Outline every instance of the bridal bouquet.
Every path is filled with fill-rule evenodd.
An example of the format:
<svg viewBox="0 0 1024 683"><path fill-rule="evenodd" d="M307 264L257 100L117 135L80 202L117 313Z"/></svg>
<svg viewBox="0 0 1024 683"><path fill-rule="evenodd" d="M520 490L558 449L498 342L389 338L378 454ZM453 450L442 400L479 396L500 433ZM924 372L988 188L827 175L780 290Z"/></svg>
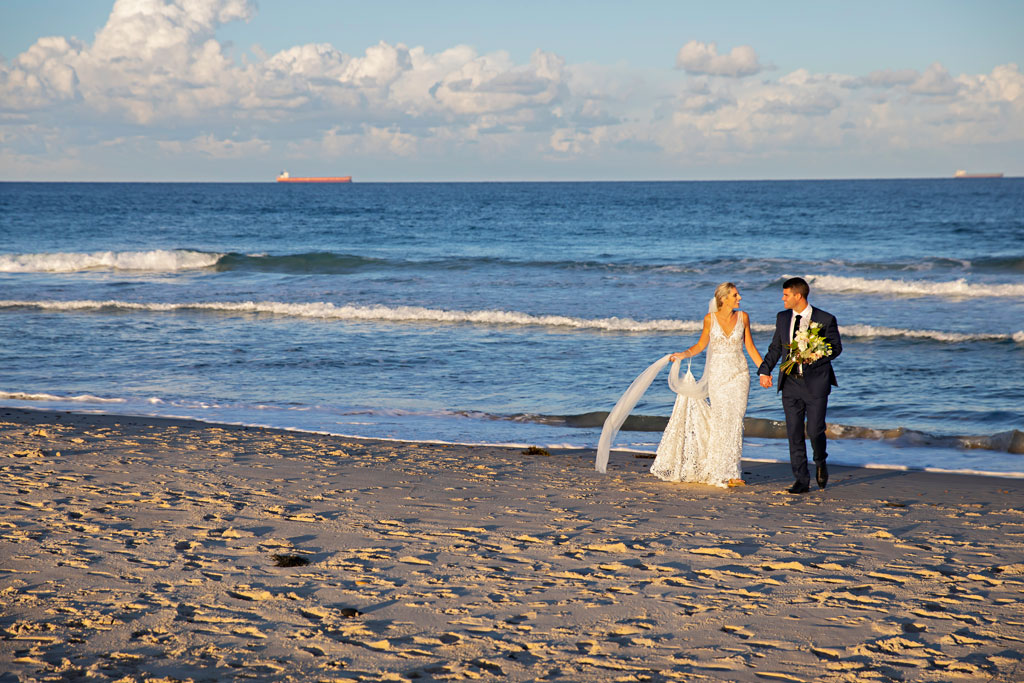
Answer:
<svg viewBox="0 0 1024 683"><path fill-rule="evenodd" d="M821 324L811 322L807 329L798 331L790 344L787 357L780 368L784 373L789 374L794 367L799 364L807 364L831 355L832 351L831 346L822 335Z"/></svg>

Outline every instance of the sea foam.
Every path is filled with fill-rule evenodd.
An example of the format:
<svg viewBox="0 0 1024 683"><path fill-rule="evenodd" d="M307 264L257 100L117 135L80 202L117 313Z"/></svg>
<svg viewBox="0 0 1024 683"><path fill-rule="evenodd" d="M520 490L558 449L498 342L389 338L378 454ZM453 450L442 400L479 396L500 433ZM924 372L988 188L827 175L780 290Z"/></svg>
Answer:
<svg viewBox="0 0 1024 683"><path fill-rule="evenodd" d="M659 319L642 321L626 317L588 318L554 315L541 315L505 310L450 310L411 306L382 306L337 305L327 302L289 303L285 302L207 302L153 303L112 300L78 300L56 301L0 300L0 308L32 308L51 311L86 311L125 310L151 312L203 311L227 313L268 315L312 319L363 322L443 324L463 324L543 327L605 332L636 333L680 333L695 334L702 329L702 320ZM884 337L918 339L949 343L981 341L1024 343L1024 330L1008 333L967 333L899 328L858 324L840 325L840 333L846 338L873 338ZM751 327L755 333L774 333L774 325L756 323Z"/></svg>
<svg viewBox="0 0 1024 683"><path fill-rule="evenodd" d="M148 251L102 251L82 253L70 252L10 254L0 254L0 272L15 273L67 273L103 270L149 272L171 272L212 267L222 258L223 254L186 250L152 250Z"/></svg>
<svg viewBox="0 0 1024 683"><path fill-rule="evenodd" d="M809 275L805 277L815 291L884 294L898 296L963 298L1004 297L1024 297L1024 284L994 284L972 283L962 278L950 281L907 280L899 279L875 279L830 275Z"/></svg>
<svg viewBox="0 0 1024 683"><path fill-rule="evenodd" d="M329 320L380 322L413 322L455 324L462 323L491 325L533 326L626 332L647 332L670 331L695 332L701 329L703 322L667 319L644 321L617 317L589 319L555 315L537 315L514 311L494 310L461 311L409 306L371 306L337 305L326 302L292 303L280 302L212 302L144 303L113 300L24 301L0 300L0 308L34 308L59 311L128 310L157 312L200 311L258 314Z"/></svg>
<svg viewBox="0 0 1024 683"><path fill-rule="evenodd" d="M47 402L101 403L125 403L127 399L119 398L104 398L88 394L84 394L75 396L63 396L44 393L16 392L10 392L0 391L0 400L34 401Z"/></svg>

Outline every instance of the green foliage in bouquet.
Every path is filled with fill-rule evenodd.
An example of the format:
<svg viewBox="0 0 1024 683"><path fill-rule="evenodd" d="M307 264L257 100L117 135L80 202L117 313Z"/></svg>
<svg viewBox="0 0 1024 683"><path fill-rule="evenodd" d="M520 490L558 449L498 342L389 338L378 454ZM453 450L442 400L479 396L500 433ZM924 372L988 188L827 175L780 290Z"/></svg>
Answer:
<svg viewBox="0 0 1024 683"><path fill-rule="evenodd" d="M793 340L789 345L787 357L780 367L785 374L790 374L793 368L800 364L808 364L831 355L832 351L831 346L822 335L821 325L817 323L811 323L806 330L801 330L796 333Z"/></svg>

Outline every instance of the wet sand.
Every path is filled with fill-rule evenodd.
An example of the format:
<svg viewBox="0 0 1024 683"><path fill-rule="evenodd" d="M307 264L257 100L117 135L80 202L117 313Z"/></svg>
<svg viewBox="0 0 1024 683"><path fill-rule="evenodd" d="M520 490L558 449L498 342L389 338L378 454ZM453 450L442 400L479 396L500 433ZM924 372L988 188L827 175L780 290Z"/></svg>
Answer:
<svg viewBox="0 0 1024 683"><path fill-rule="evenodd" d="M526 456L520 449L396 443L151 418L0 409L0 681L69 680L125 681L222 680L367 681L484 679L650 681L673 680L886 681L1023 680L1024 672L1024 480L833 466L829 489L795 497L782 492L791 482L788 465L744 462L748 487L727 490L658 481L645 472L651 461L613 452L608 475L594 473L592 450Z"/></svg>

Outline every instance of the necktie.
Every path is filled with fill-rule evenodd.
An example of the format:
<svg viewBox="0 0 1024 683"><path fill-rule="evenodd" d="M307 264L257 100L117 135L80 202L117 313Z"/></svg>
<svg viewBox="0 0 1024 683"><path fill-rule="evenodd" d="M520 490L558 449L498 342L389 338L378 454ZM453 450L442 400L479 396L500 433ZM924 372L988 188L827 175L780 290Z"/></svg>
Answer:
<svg viewBox="0 0 1024 683"><path fill-rule="evenodd" d="M793 334L792 336L794 340L800 330L800 325L802 317L801 315L797 314L794 320ZM798 375L802 377L803 371L802 364L798 364Z"/></svg>

